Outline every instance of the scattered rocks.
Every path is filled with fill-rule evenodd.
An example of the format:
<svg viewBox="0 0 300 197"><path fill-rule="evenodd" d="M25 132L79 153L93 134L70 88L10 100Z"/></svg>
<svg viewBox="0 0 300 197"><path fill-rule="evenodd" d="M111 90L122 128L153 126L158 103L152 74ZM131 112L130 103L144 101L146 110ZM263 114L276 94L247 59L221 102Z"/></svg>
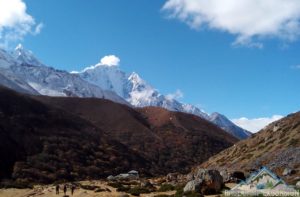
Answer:
<svg viewBox="0 0 300 197"><path fill-rule="evenodd" d="M200 190L200 183L203 181L201 180L192 180L188 182L185 186L183 190L185 192L199 192Z"/></svg>
<svg viewBox="0 0 300 197"><path fill-rule="evenodd" d="M186 181L188 182L194 180L194 176L191 172L190 174L186 175Z"/></svg>
<svg viewBox="0 0 300 197"><path fill-rule="evenodd" d="M153 186L150 182L149 180L144 180L146 181L141 181L140 185L141 187L152 188Z"/></svg>
<svg viewBox="0 0 300 197"><path fill-rule="evenodd" d="M114 181L115 179L115 177L111 175L107 177L107 180L110 181Z"/></svg>
<svg viewBox="0 0 300 197"><path fill-rule="evenodd" d="M128 174L135 177L139 178L139 174L138 171L134 170L132 170L127 173Z"/></svg>
<svg viewBox="0 0 300 197"><path fill-rule="evenodd" d="M222 170L220 173L221 177L222 175L223 181L224 182L229 182L231 177L230 173L226 170Z"/></svg>
<svg viewBox="0 0 300 197"><path fill-rule="evenodd" d="M296 184L296 188L299 189L300 189L300 182L299 180Z"/></svg>
<svg viewBox="0 0 300 197"><path fill-rule="evenodd" d="M170 182L177 181L178 173L171 173L167 174L167 177L166 178L168 182Z"/></svg>
<svg viewBox="0 0 300 197"><path fill-rule="evenodd" d="M187 182L191 180L193 179L190 179L187 177L191 175L184 175L180 173L169 173L166 177L166 182L170 183L171 184L182 184Z"/></svg>
<svg viewBox="0 0 300 197"><path fill-rule="evenodd" d="M289 168L285 168L282 174L284 176L288 176L293 174L296 172L294 170Z"/></svg>
<svg viewBox="0 0 300 197"><path fill-rule="evenodd" d="M133 170L132 170L127 173L123 173L116 176L111 176L113 175L108 176L107 179L109 181L124 180L135 180L139 179L139 173L137 171Z"/></svg>

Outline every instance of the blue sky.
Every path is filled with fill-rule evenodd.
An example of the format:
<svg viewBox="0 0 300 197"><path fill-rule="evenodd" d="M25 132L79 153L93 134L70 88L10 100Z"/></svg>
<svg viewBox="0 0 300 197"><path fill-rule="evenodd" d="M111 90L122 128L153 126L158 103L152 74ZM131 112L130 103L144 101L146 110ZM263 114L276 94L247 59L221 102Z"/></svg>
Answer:
<svg viewBox="0 0 300 197"><path fill-rule="evenodd" d="M144 0L130 0L126 1L114 0L55 0L25 0L27 7L27 13L33 17L36 25L43 23L43 27L37 35L29 34L25 35L22 42L26 48L32 50L41 61L56 68L70 71L75 70L80 70L87 66L97 63L105 55L113 54L121 58L121 69L128 72L134 71L164 94L175 92L178 88L185 95L180 100L184 102L194 104L209 112L219 111L232 119L243 117L251 118L270 117L276 114L283 115L300 110L300 69L296 66L300 64L300 45L296 31L299 18L287 18L294 23L288 24L269 22L280 28L257 26L251 26L251 22L243 23L239 21L232 24L227 21L209 21L199 22L199 16L205 15L218 19L219 15L215 12L207 12L201 2L193 7L178 5L172 0L167 1L163 0L150 1ZM274 15L265 17L271 20L277 20L275 5ZM180 7L181 13L176 12L176 6ZM252 17L247 15L251 19L261 15L260 13ZM274 0L274 4L282 0ZM230 13L235 13L234 7ZM263 5L267 8L274 6ZM288 0L292 3L297 1Z"/></svg>

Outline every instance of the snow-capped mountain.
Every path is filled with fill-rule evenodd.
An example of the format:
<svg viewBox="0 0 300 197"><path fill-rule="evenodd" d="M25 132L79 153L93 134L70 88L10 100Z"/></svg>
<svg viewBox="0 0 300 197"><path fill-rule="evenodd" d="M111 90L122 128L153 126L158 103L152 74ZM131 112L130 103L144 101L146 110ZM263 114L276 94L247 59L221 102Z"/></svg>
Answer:
<svg viewBox="0 0 300 197"><path fill-rule="evenodd" d="M15 90L19 92L30 94L38 94L38 92L31 87L27 82L20 78L16 76L14 72L10 69L15 65L20 63L15 59L10 54L5 51L1 49L0 50L0 84L6 87L8 87Z"/></svg>
<svg viewBox="0 0 300 197"><path fill-rule="evenodd" d="M178 111L193 114L199 116L208 120L212 122L231 134L237 137L237 138L242 139L249 137L251 134L245 130L237 126L229 120L224 116L220 114L216 113L209 115L193 105L181 103L175 99L169 97L161 94L140 77L137 73L134 72L130 74L123 72L118 65L105 64L105 62L101 60L98 64L86 68L80 72L73 72L88 82L98 86L103 89L113 91L123 98L127 101L134 106L138 107L153 106L162 107L172 111Z"/></svg>
<svg viewBox="0 0 300 197"><path fill-rule="evenodd" d="M51 67L47 67L34 57L33 53L24 49L21 45L18 45L16 49L11 53L1 50L0 53L0 67L2 78L0 75L0 83L5 86L15 89L15 90L32 94L38 94L52 96L65 96L90 97L105 98L119 103L128 104L127 102L115 93L107 90L104 90L97 86L89 83L82 79L78 76L65 71L57 70Z"/></svg>
<svg viewBox="0 0 300 197"><path fill-rule="evenodd" d="M217 125L229 133L235 136L240 139L245 139L252 135L251 134L249 131L248 131L239 127L232 122L226 117L223 115L216 112L210 115L209 120Z"/></svg>
<svg viewBox="0 0 300 197"><path fill-rule="evenodd" d="M192 105L182 103L171 97L163 95L145 81L136 73L127 74L118 67L119 59L114 56L107 56L101 60L101 62L93 66L88 67L80 72L73 72L71 73L49 67L42 63L34 56L32 52L25 49L19 44L12 53L0 49L0 84L20 92L31 94L36 94L52 96L63 96L90 97L105 98L117 102L138 107L153 106L162 107L172 111L178 111L193 114L209 120L238 138L243 139L250 135L250 133L235 125L223 115L217 114L208 115L200 109Z"/></svg>
<svg viewBox="0 0 300 197"><path fill-rule="evenodd" d="M32 52L32 51L24 49L24 47L20 44L19 44L12 53L13 58L24 64L32 65L37 66L44 66L34 55Z"/></svg>
<svg viewBox="0 0 300 197"><path fill-rule="evenodd" d="M100 62L94 66L87 67L87 68L80 72L73 72L73 74L76 74L88 82L98 86L103 89L113 91L123 98L131 104L136 107L154 106L161 107L165 108L172 111L179 111L194 114L207 119L208 118L207 114L203 112L199 109L191 105L183 104L174 99L168 97L161 94L155 89L143 80L138 74L134 72L130 74L125 73L120 69L118 65L106 65Z"/></svg>

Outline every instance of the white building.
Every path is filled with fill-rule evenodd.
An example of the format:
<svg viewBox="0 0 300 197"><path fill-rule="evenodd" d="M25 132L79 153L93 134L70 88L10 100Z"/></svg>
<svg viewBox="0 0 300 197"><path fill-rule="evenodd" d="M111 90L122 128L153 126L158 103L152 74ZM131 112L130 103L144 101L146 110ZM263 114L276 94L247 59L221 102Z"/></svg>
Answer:
<svg viewBox="0 0 300 197"><path fill-rule="evenodd" d="M248 195L267 194L265 195L272 194L283 194L279 196L297 196L300 194L293 187L289 186L281 179L275 174L265 167L262 167L258 172L254 173L245 181L240 182L239 184L234 187L229 191L226 191L225 194L229 194L233 195L234 194Z"/></svg>

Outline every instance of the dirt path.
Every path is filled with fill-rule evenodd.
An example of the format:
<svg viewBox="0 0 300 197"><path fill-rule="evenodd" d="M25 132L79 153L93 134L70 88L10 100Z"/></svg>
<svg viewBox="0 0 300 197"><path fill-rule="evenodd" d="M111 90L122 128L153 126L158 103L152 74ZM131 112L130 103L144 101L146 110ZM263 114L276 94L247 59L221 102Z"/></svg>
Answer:
<svg viewBox="0 0 300 197"><path fill-rule="evenodd" d="M62 188L60 191L60 195L56 195L55 186L51 185L47 186L37 186L33 189L0 189L0 197L60 197L64 196ZM121 192L117 192L115 188L108 186L105 182L95 181L90 182L86 181L82 182L80 182L81 184L86 185L95 185L100 187L104 189L108 189L112 192L104 191L106 192L96 192L92 190L87 190L80 188L81 189L76 189L73 195L73 197L118 197L125 193ZM159 194L166 194L170 195L175 193L175 191L170 191L172 192L157 192L149 194L141 194L141 197L152 197ZM67 190L67 195L72 196L70 190Z"/></svg>

